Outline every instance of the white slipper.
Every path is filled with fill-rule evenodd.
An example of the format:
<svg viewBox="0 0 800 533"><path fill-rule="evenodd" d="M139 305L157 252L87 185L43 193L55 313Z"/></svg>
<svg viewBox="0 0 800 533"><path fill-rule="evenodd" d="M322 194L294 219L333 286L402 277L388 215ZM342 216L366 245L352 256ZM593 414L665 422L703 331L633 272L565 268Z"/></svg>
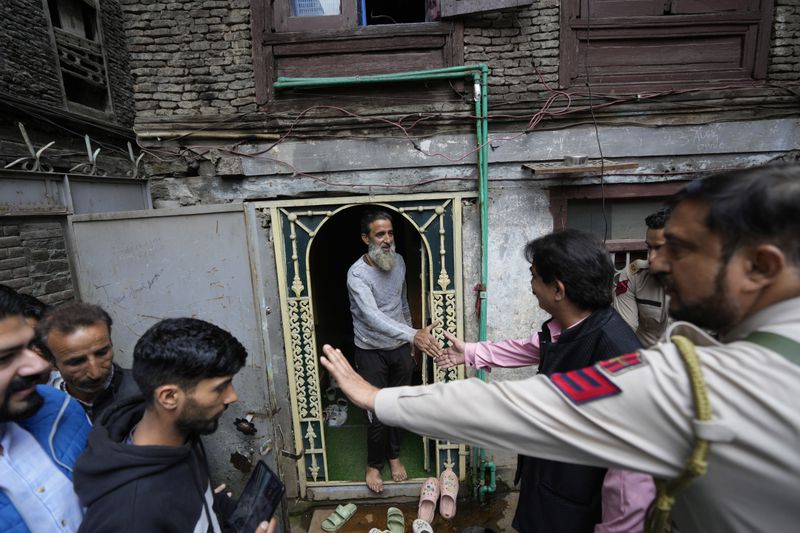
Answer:
<svg viewBox="0 0 800 533"><path fill-rule="evenodd" d="M432 527L427 521L418 518L414 520L412 525L413 533L433 533Z"/></svg>
<svg viewBox="0 0 800 533"><path fill-rule="evenodd" d="M347 420L347 414L348 404L347 400L341 398L337 400L337 404L329 407L331 410L328 419L328 425L331 427L339 427L345 424Z"/></svg>

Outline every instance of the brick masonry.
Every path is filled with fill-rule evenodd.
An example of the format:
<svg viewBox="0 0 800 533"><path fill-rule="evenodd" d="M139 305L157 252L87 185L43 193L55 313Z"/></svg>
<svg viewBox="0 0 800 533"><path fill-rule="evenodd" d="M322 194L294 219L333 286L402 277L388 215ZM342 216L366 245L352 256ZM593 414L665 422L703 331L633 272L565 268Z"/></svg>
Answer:
<svg viewBox="0 0 800 533"><path fill-rule="evenodd" d="M547 95L539 76L552 88L558 88L560 0L535 0L529 8L492 13L465 19L464 38L464 55L466 64L485 63L491 67L489 94L495 105L499 103L513 103L521 101L540 101ZM775 0L775 7L771 40L768 76L769 81L794 82L800 81L800 7L797 0Z"/></svg>
<svg viewBox="0 0 800 533"><path fill-rule="evenodd" d="M255 110L249 4L248 0L197 0L184 2L120 0L126 19L126 29L131 58L137 116L162 117L177 115L231 115ZM464 17L464 55L466 64L487 63L492 68L489 93L494 104L544 100L547 95L541 79L555 89L558 85L560 0L535 0L530 7ZM776 0L769 72L770 80L795 81L800 80L800 46L797 41L800 12L796 0Z"/></svg>
<svg viewBox="0 0 800 533"><path fill-rule="evenodd" d="M0 92L19 98L33 100L49 106L62 109L66 107L56 55L48 20L42 0L4 0L0 4L0 73ZM123 28L123 17L119 2L115 0L100 1L103 32L103 43L107 59L108 78L110 83L114 113L113 121L124 126L132 126L134 115L131 81L128 71L128 56Z"/></svg>
<svg viewBox="0 0 800 533"><path fill-rule="evenodd" d="M524 100L543 100L546 91L538 76L554 89L558 87L559 40L559 0L537 0L528 8L504 11L467 18L464 22L464 57L467 64L485 63L491 67L489 94L493 102L515 103Z"/></svg>
<svg viewBox="0 0 800 533"><path fill-rule="evenodd" d="M219 115L256 111L252 56L249 0L204 0L177 2L159 1L121 0L126 19L126 29L131 57L131 71L134 78L135 103L137 114L161 116L180 115Z"/></svg>
<svg viewBox="0 0 800 533"><path fill-rule="evenodd" d="M795 82L800 81L800 4L795 0L775 0L775 11L770 51L770 58L768 74L770 80L785 82Z"/></svg>
<svg viewBox="0 0 800 533"><path fill-rule="evenodd" d="M56 305L74 299L74 292L61 222L29 221L20 219L0 221L0 283L7 285L21 292L35 296L48 304Z"/></svg>
<svg viewBox="0 0 800 533"><path fill-rule="evenodd" d="M0 92L23 98L38 98L42 103L56 107L64 107L62 91L56 66L56 56L42 2L41 0L3 0L0 4L0 58Z"/></svg>
<svg viewBox="0 0 800 533"><path fill-rule="evenodd" d="M103 0L100 4L103 30L103 41L106 54L108 75L115 119L117 123L129 127L133 125L135 113L133 94L133 85L129 63L129 54L124 29L125 20L119 0Z"/></svg>

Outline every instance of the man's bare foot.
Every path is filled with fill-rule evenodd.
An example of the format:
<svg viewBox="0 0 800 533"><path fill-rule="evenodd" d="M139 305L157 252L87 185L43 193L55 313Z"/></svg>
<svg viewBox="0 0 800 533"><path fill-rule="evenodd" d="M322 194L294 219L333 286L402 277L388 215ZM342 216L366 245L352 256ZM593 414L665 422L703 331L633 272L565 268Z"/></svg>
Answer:
<svg viewBox="0 0 800 533"><path fill-rule="evenodd" d="M368 466L366 470L366 483L369 489L377 493L381 493L384 488L380 470L373 467Z"/></svg>
<svg viewBox="0 0 800 533"><path fill-rule="evenodd" d="M407 480L407 472L404 466L401 462L399 458L394 459L390 459L389 462L392 474L392 477L395 482L399 482Z"/></svg>

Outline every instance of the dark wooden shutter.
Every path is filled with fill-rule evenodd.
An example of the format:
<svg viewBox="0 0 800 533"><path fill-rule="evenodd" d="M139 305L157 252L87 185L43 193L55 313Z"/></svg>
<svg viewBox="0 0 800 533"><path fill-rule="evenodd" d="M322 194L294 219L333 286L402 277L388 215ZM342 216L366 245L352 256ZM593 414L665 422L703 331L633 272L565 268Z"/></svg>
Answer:
<svg viewBox="0 0 800 533"><path fill-rule="evenodd" d="M494 11L531 5L534 0L440 0L441 14L442 18L471 14Z"/></svg>
<svg viewBox="0 0 800 533"><path fill-rule="evenodd" d="M584 19L590 18L595 19L621 17L646 16L656 16L664 14L664 0L581 0L580 5L579 18Z"/></svg>
<svg viewBox="0 0 800 533"><path fill-rule="evenodd" d="M586 85L587 72L592 85L612 91L644 90L753 81L765 77L772 13L772 0L565 0L562 4L562 24L560 82L565 88Z"/></svg>

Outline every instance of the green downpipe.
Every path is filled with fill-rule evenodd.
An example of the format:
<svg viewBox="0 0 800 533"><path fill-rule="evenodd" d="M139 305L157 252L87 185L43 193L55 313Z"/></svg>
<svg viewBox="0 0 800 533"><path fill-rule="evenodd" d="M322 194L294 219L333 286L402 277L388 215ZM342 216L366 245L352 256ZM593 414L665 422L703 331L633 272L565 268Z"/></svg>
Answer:
<svg viewBox="0 0 800 533"><path fill-rule="evenodd" d="M351 85L459 78L472 74L473 84L479 87L480 93L475 99L476 131L478 146L479 199L481 238L481 281L482 289L479 294L480 307L479 328L479 341L487 341L488 250L488 76L488 67L483 64L426 70L374 75L337 77L297 78L279 77L273 86L277 89L288 88L306 88L328 86ZM485 448L473 449L473 479L476 480L475 491L482 503L486 494L493 493L496 489L496 467L494 463L486 460ZM486 372L478 369L477 377L486 382ZM490 482L486 483L486 470L489 470Z"/></svg>
<svg viewBox="0 0 800 533"><path fill-rule="evenodd" d="M488 141L488 68L484 65L480 65L481 69L480 76L480 107L476 104L476 116L480 117L477 125L479 149L478 157L479 169L479 196L481 239L481 281L482 289L479 295L480 306L479 329L479 341L487 341L487 302L488 280L488 156L489 152ZM479 502L483 504L486 494L494 493L496 489L496 465L486 459L486 452L484 448L479 448L477 453L479 458L476 462L479 466L479 483L476 484ZM486 372L480 368L476 374L479 379L486 381ZM490 483L486 483L486 469L490 470ZM478 78L476 73L473 78Z"/></svg>
<svg viewBox="0 0 800 533"><path fill-rule="evenodd" d="M496 465L492 462L486 462L484 466L483 478L485 482L486 476L485 470L489 469L489 477L490 481L489 484L484 484L479 487L479 501L483 504L486 494L494 493L496 489Z"/></svg>

